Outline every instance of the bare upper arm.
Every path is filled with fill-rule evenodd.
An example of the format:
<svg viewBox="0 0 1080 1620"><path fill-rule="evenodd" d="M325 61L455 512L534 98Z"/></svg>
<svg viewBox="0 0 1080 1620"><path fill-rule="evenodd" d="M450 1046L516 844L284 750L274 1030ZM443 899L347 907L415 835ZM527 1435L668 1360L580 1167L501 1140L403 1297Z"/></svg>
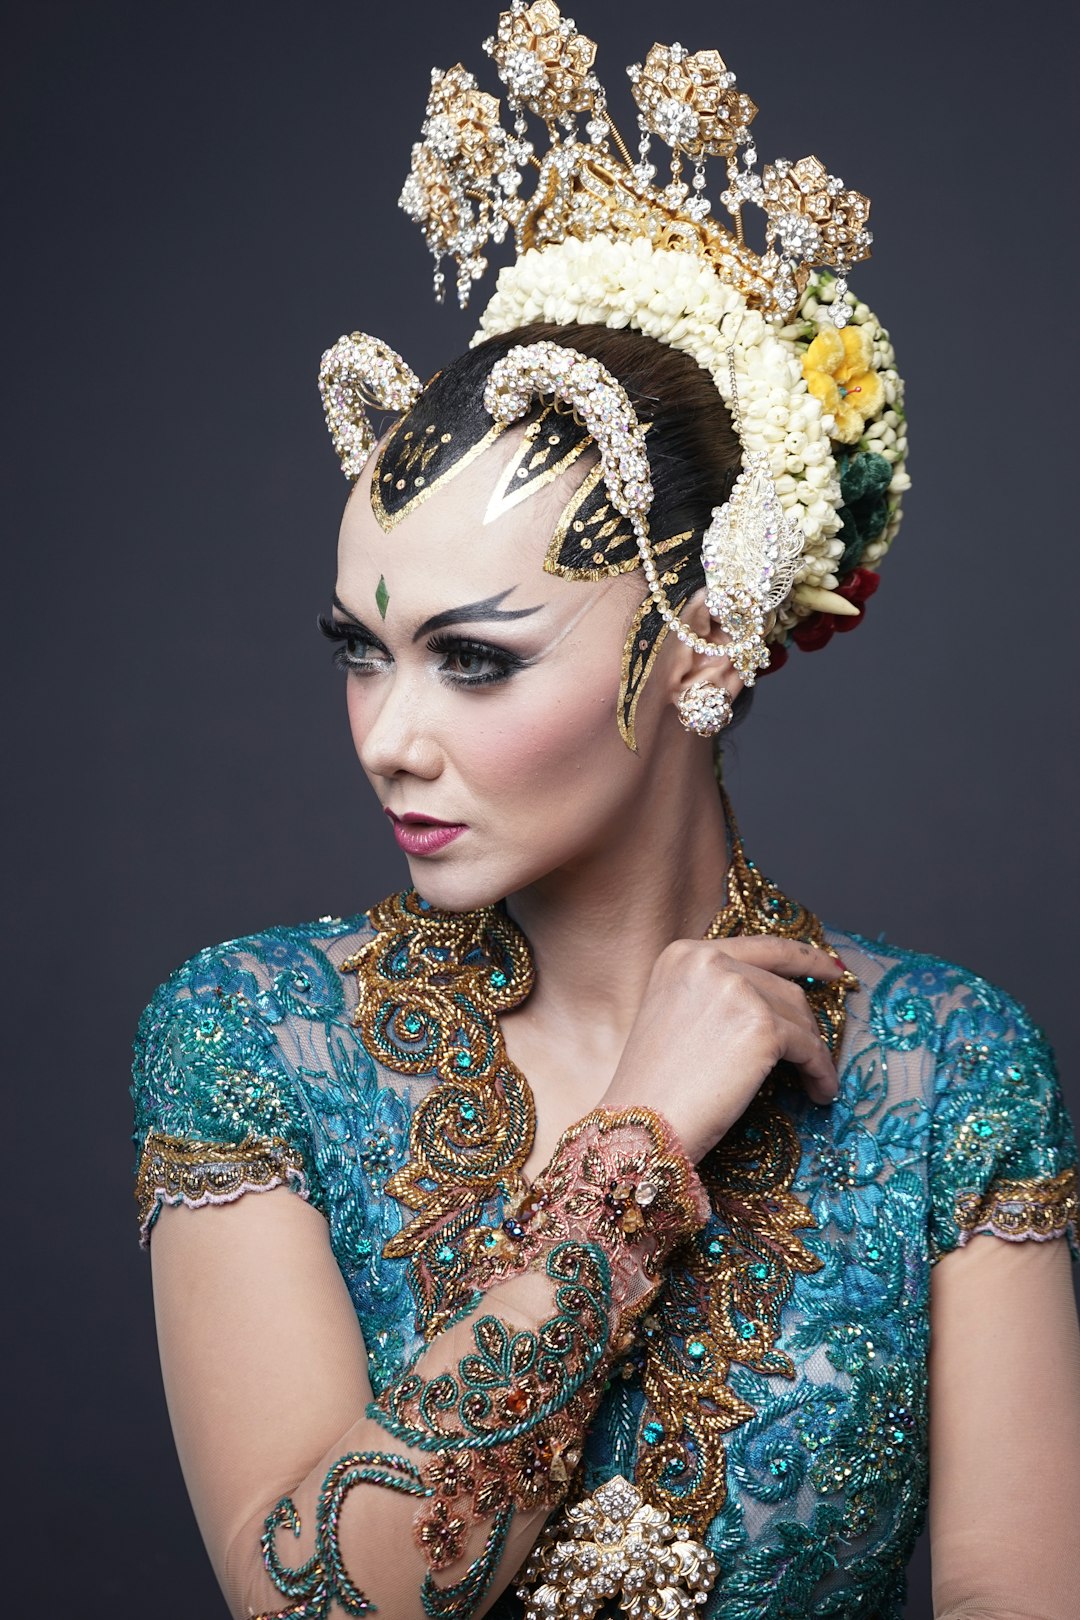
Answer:
<svg viewBox="0 0 1080 1620"><path fill-rule="evenodd" d="M371 1395L363 1337L321 1214L284 1186L204 1209L164 1208L154 1228L151 1249L155 1310L165 1390L179 1456L197 1520L218 1577L224 1582L226 1551L241 1528L292 1488L362 1414Z"/></svg>
<svg viewBox="0 0 1080 1620"><path fill-rule="evenodd" d="M1080 1541L1075 1534L1080 1497L1080 1341L1066 1241L1011 1243L983 1234L939 1260L932 1278L930 1370L930 1525L935 1615L1025 1616L1030 1620L1073 1620L1080 1611Z"/></svg>

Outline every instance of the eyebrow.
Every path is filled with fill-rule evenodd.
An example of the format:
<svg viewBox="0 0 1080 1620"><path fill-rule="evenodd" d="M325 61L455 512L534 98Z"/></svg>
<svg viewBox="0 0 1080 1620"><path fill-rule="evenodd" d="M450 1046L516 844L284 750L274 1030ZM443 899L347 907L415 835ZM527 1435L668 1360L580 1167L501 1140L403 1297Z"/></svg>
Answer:
<svg viewBox="0 0 1080 1620"><path fill-rule="evenodd" d="M507 622L531 616L542 610L543 604L527 608L502 609L499 604L518 587L512 586L490 597L441 612L425 620L415 631L412 638L414 642L430 632L454 625L483 621L490 622ZM358 625L362 622L342 602L335 591L332 600L335 607Z"/></svg>
<svg viewBox="0 0 1080 1620"><path fill-rule="evenodd" d="M481 621L511 621L531 616L541 610L541 606L504 610L498 605L517 587L513 586L493 596L436 614L422 623L413 634L413 641L417 640L426 633L453 625Z"/></svg>

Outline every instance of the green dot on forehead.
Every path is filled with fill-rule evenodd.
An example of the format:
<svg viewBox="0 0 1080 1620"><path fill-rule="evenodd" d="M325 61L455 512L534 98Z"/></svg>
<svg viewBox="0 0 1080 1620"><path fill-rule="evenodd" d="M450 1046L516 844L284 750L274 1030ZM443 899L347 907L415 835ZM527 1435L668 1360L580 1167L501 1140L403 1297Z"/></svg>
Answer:
<svg viewBox="0 0 1080 1620"><path fill-rule="evenodd" d="M375 594L375 600L381 618L385 619L386 611L389 600L389 593L384 577L381 574Z"/></svg>

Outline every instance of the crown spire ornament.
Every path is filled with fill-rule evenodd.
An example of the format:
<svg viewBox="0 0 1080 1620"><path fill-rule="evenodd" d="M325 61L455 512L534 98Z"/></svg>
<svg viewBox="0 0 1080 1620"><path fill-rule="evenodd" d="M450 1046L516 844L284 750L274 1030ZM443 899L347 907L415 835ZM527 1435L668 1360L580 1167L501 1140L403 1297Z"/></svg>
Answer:
<svg viewBox="0 0 1080 1620"><path fill-rule="evenodd" d="M497 99L478 91L474 77L459 64L444 73L435 70L422 132L400 202L421 227L436 261L436 291L443 292L441 260L455 259L459 301L466 306L472 284L487 268L483 248L513 230L518 252L571 237L586 240L600 232L615 238L646 236L663 245L701 254L739 286L751 308L785 317L792 313L815 263L844 273L870 253L869 203L813 158L775 162L759 177L749 127L758 110L715 49L690 53L680 44L653 44L644 62L628 68L641 134L638 162L633 161L611 118L604 89L593 71L597 48L551 0L515 1L484 45L504 85L515 120L512 134L501 126ZM708 156L726 159L728 185L719 198L731 218L729 227L713 219L704 166ZM743 209L749 203L766 213L766 251L756 255L745 243ZM670 181L658 189L649 153L653 136L670 147ZM527 138L526 111L544 122L550 146L542 159ZM525 171L536 171L536 184L527 200L520 194ZM587 113L586 141L579 140L578 117ZM695 166L691 183L682 178L685 159Z"/></svg>

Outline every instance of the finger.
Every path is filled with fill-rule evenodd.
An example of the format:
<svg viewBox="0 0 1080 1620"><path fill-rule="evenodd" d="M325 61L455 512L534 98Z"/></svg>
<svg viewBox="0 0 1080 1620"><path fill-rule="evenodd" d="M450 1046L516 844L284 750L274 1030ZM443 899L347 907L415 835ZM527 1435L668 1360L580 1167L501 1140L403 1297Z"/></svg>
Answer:
<svg viewBox="0 0 1080 1620"><path fill-rule="evenodd" d="M814 982L824 982L824 976L801 975L797 977L788 977L753 963L740 961L735 969L739 977L751 984L779 1011L789 1015L803 1016L805 1021L809 1008L806 991Z"/></svg>
<svg viewBox="0 0 1080 1620"><path fill-rule="evenodd" d="M815 1103L826 1105L834 1101L839 1093L839 1082L832 1054L818 1031L811 1032L794 1023L784 1026L783 1033L785 1040L783 1058L798 1071L810 1097Z"/></svg>
<svg viewBox="0 0 1080 1620"><path fill-rule="evenodd" d="M751 963L739 962L737 977L750 986L766 1005L781 1043L778 1060L789 1062L797 1069L813 1100L822 1105L835 1100L839 1090L834 1053L825 1039L802 984Z"/></svg>
<svg viewBox="0 0 1080 1620"><path fill-rule="evenodd" d="M824 1038L819 1021L813 1010L802 982L788 980L749 964L741 969L741 976L754 985L767 1003L774 1018L817 1039L821 1043L827 1062L835 1068L839 1053L832 1049Z"/></svg>
<svg viewBox="0 0 1080 1620"><path fill-rule="evenodd" d="M768 935L740 935L713 942L722 953L741 963L757 966L771 973L791 979L806 978L836 980L845 971L841 963L827 951L804 941L790 940Z"/></svg>

